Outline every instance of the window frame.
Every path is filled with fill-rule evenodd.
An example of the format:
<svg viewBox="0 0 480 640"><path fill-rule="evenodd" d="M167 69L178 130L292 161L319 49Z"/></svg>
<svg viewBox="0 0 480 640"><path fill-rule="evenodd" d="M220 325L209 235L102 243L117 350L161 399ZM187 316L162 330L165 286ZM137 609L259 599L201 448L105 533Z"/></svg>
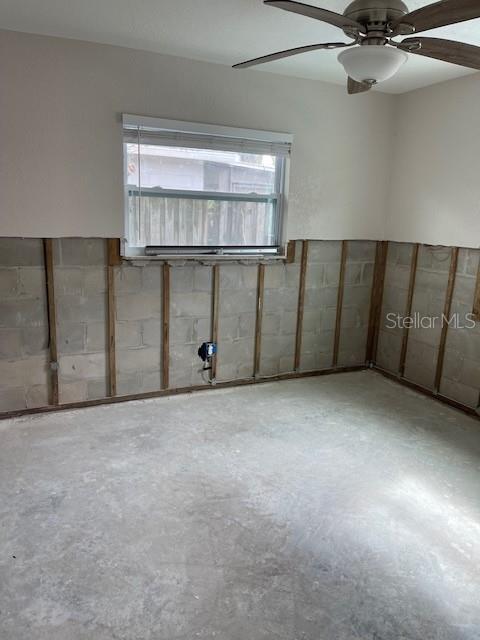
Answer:
<svg viewBox="0 0 480 640"><path fill-rule="evenodd" d="M149 245L141 246L129 245L128 234L130 218L129 197L137 189L128 184L128 167L125 136L125 130L138 130L139 142L141 129L176 134L190 134L240 139L244 141L256 141L261 143L286 145L290 151L294 135L283 133L246 129L172 120L127 114L122 115L122 134L124 197L124 240L122 244L122 255L126 258L151 259L206 259L210 260L276 258L284 259L286 255L286 228L290 163L290 153L283 155L276 155L275 180L275 192L267 194L249 194L209 191L197 191L177 189L146 189L138 188L138 194L147 191L159 197L163 197L230 202L250 202L273 203L275 224L275 245L266 247L256 246L203 246L157 247Z"/></svg>

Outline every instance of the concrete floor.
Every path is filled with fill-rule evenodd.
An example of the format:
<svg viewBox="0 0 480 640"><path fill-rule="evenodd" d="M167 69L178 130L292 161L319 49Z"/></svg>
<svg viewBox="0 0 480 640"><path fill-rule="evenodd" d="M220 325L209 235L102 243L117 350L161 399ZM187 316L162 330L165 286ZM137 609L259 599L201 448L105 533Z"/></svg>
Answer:
<svg viewBox="0 0 480 640"><path fill-rule="evenodd" d="M162 640L208 638L223 640L479 640L480 634L480 432L478 422L370 372L363 372L275 383L25 418L0 423L0 639L5 640Z"/></svg>

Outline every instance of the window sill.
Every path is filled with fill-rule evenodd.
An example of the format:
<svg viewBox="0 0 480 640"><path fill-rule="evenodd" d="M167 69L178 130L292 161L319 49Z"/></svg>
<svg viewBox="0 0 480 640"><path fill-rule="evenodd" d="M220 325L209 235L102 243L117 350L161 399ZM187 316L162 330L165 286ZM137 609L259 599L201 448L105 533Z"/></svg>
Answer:
<svg viewBox="0 0 480 640"><path fill-rule="evenodd" d="M139 265L150 264L156 262L180 264L189 263L200 263L205 265L217 263L262 263L285 262L289 261L286 254L280 255L254 255L232 256L224 255L220 256L210 255L180 255L176 256L172 255L140 256L122 256L122 260Z"/></svg>

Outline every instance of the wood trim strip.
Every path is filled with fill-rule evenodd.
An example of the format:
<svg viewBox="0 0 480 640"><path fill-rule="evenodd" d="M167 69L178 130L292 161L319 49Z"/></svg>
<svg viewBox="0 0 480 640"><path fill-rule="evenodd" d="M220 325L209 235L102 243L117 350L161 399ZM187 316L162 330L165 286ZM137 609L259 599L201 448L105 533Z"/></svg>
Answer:
<svg viewBox="0 0 480 640"><path fill-rule="evenodd" d="M107 265L107 314L108 318L107 333L108 367L108 378L109 396L115 396L117 392L116 363L116 334L115 317L116 313L115 294L115 275L113 266Z"/></svg>
<svg viewBox="0 0 480 640"><path fill-rule="evenodd" d="M265 266L264 264L259 264L258 268L257 291L256 308L255 341L254 350L254 373L253 371L254 378L258 376L260 371L261 357L261 344L264 296Z"/></svg>
<svg viewBox="0 0 480 640"><path fill-rule="evenodd" d="M217 344L218 349L218 335L219 313L219 302L220 280L220 265L216 264L212 267L212 307L211 330L211 341ZM216 381L218 356L218 350L217 353L213 359L211 365L210 378L212 381Z"/></svg>
<svg viewBox="0 0 480 640"><path fill-rule="evenodd" d="M480 419L480 415L478 414L477 410L440 394L435 394L432 390L417 384L382 368L375 366L373 370L377 372L383 376L434 400L439 401L451 407L469 415L477 419Z"/></svg>
<svg viewBox="0 0 480 640"><path fill-rule="evenodd" d="M58 360L57 337L56 306L55 294L54 277L53 240L49 238L43 240L44 246L44 256L46 283L47 306L49 341L49 363L50 375L49 379L50 383L49 396L51 405L59 405L59 378L58 371L59 365Z"/></svg>
<svg viewBox="0 0 480 640"><path fill-rule="evenodd" d="M413 300L414 295L417 271L418 259L420 245L417 243L413 245L412 252L409 283L405 313L405 317L410 317L412 312ZM407 323L403 330L402 342L399 365L399 376L403 377L405 372L406 360L408 348L409 334L409 328Z"/></svg>
<svg viewBox="0 0 480 640"><path fill-rule="evenodd" d="M459 249L458 247L453 247L451 251L451 261L448 280L442 324L442 330L439 347L434 387L434 393L438 394L440 390L445 354L447 336L452 305L452 301L455 284L458 263Z"/></svg>
<svg viewBox="0 0 480 640"><path fill-rule="evenodd" d="M170 266L168 263L164 263L162 269L162 362L161 383L161 387L163 390L168 389L170 383L169 379L170 343Z"/></svg>
<svg viewBox="0 0 480 640"><path fill-rule="evenodd" d="M296 241L295 240L291 240L287 242L286 258L286 262L287 264L291 264L295 262L296 245Z"/></svg>
<svg viewBox="0 0 480 640"><path fill-rule="evenodd" d="M338 364L339 349L340 343L342 313L344 292L346 265L348 253L348 241L344 240L343 239L341 247L340 272L339 275L339 284L337 296L337 303L336 316L335 331L333 352L332 367L336 368Z"/></svg>
<svg viewBox="0 0 480 640"><path fill-rule="evenodd" d="M299 290L297 310L296 340L295 342L294 371L298 371L300 367L301 359L302 337L304 310L306 276L308 260L309 240L302 240L302 249L300 270L299 283Z"/></svg>
<svg viewBox="0 0 480 640"><path fill-rule="evenodd" d="M205 385L177 388L172 388L164 390L122 396L118 396L78 402L23 409L0 413L0 420L15 418L27 415L48 413L76 409L80 409L122 403L132 401L187 394L218 389L245 386L272 382L314 377L361 371L367 368L363 365L343 367L304 372L277 374L279 375L242 379L217 383L215 386Z"/></svg>
<svg viewBox="0 0 480 640"><path fill-rule="evenodd" d="M475 292L474 296L473 309L473 314L476 320L480 320L480 262L479 264Z"/></svg>
<svg viewBox="0 0 480 640"><path fill-rule="evenodd" d="M366 361L368 365L374 364L376 360L380 328L383 299L386 265L389 243L384 241L378 241L376 244L375 263L372 284L369 319L368 328L366 354Z"/></svg>

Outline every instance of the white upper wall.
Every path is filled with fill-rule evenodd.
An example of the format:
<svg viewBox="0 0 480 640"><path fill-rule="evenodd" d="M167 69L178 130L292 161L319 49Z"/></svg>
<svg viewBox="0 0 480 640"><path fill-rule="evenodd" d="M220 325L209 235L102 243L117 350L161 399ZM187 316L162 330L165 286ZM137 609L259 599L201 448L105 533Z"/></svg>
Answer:
<svg viewBox="0 0 480 640"><path fill-rule="evenodd" d="M390 240L473 247L480 247L480 73L398 96L395 105L395 140L392 149L393 158L390 193L386 224L386 238Z"/></svg>
<svg viewBox="0 0 480 640"><path fill-rule="evenodd" d="M295 137L290 184L288 238L383 239L389 171L392 97L376 93L348 98L344 87L252 71L234 71L227 67L123 48L10 32L0 32L0 236L94 236L115 237L123 235L123 169L120 113L124 112L183 120L292 133Z"/></svg>

